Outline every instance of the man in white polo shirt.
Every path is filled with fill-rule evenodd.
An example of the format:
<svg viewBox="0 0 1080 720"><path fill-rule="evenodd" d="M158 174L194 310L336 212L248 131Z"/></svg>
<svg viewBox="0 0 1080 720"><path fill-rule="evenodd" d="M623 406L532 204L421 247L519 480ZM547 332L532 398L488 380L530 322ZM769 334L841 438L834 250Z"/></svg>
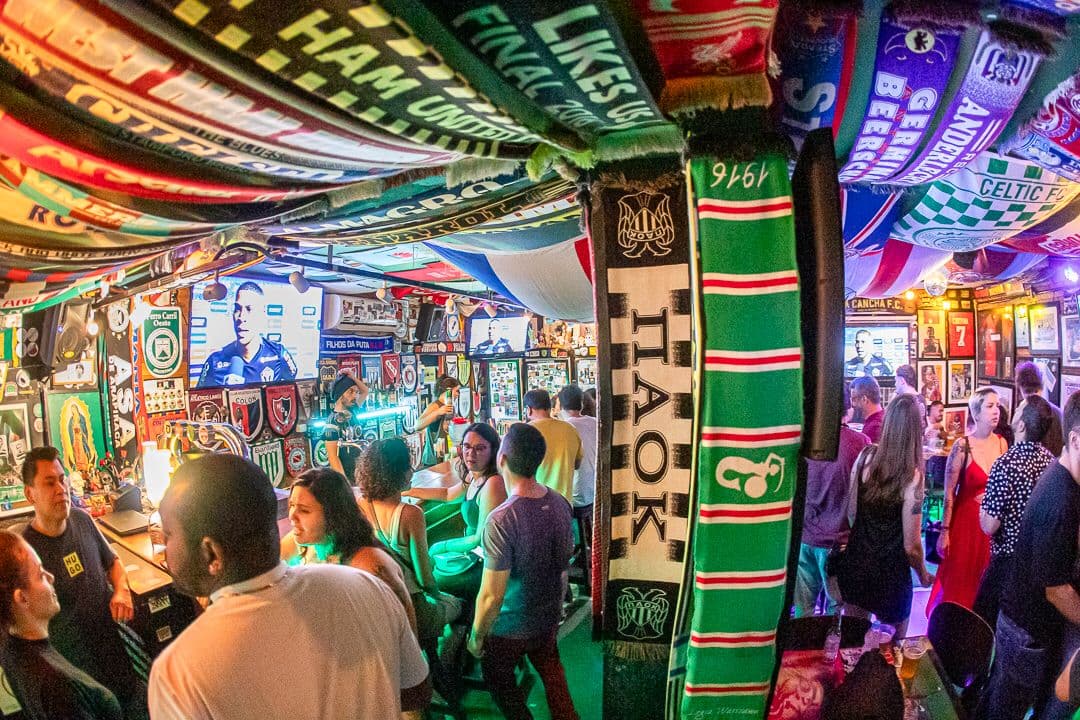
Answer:
<svg viewBox="0 0 1080 720"><path fill-rule="evenodd" d="M213 604L155 660L150 677L149 703L153 720L187 720L288 718L398 720L401 711L423 708L431 698L428 669L399 601L381 581L366 573L345 566L325 565L288 568L278 560L277 501L268 478L255 464L236 456L219 454L193 460L179 467L160 507L167 562L178 588L193 596L209 596Z"/></svg>

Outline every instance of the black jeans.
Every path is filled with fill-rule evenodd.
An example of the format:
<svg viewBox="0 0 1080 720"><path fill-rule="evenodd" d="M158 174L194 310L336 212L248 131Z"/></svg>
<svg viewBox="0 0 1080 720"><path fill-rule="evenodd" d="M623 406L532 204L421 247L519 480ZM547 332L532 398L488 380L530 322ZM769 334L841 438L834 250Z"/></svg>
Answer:
<svg viewBox="0 0 1080 720"><path fill-rule="evenodd" d="M1056 658L1055 650L1042 646L1005 614L1000 612L996 626L996 656L988 688L981 698L976 714L977 720L1023 720L1029 708L1037 705L1042 699L1048 675L1054 667L1053 662Z"/></svg>
<svg viewBox="0 0 1080 720"><path fill-rule="evenodd" d="M549 634L527 639L517 639L491 635L486 639L481 664L484 678L499 709L508 720L532 720L533 716L526 705L526 697L517 683L515 668L522 657L526 656L539 675L543 684L552 720L580 720L573 706L557 644L557 629L553 629Z"/></svg>
<svg viewBox="0 0 1080 720"><path fill-rule="evenodd" d="M991 628L995 628L1000 608L1001 595L1010 578L1013 556L992 555L988 565L981 580L973 606L973 611L985 620Z"/></svg>

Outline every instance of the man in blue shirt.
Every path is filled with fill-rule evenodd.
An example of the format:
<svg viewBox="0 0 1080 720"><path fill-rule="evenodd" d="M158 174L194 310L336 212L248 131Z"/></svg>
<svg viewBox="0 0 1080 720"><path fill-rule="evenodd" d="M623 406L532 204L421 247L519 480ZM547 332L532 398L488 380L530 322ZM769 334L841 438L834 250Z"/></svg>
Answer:
<svg viewBox="0 0 1080 720"><path fill-rule="evenodd" d="M210 354L203 366L197 387L215 387L292 380L296 377L296 363L283 345L265 338L260 331L266 316L266 304L262 288L254 282L248 280L238 287L235 295L233 309L233 324L237 340Z"/></svg>

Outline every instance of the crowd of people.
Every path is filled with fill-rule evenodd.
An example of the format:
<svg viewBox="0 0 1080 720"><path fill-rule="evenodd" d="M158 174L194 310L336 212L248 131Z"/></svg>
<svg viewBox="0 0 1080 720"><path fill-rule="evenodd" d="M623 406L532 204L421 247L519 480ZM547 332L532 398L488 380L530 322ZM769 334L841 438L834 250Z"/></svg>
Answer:
<svg viewBox="0 0 1080 720"><path fill-rule="evenodd" d="M895 629L895 637L904 638L913 609L914 583L931 588L925 608L928 617L942 603L956 603L979 617L995 632L995 652L991 674L975 704L977 720L1022 720L1032 708L1040 720L1072 718L1080 707L1080 663L1073 662L1080 648L1080 567L1077 563L1080 537L1080 392L1065 400L1063 410L1045 398L1042 374L1037 364L1023 361L1016 369L1016 385L1022 398L1011 420L995 389L975 389L968 401L968 427L952 441L944 466L942 515L936 542L924 550L923 506L928 486L927 471L945 436L940 402L926 406L914 389L914 370L907 365L896 369L896 393L884 407L878 380L868 375L853 379L846 389L838 455L834 461L808 460L806 499L793 609L796 618L817 613L871 616ZM861 432L847 425L856 416L863 420ZM939 560L935 574L926 556Z"/></svg>
<svg viewBox="0 0 1080 720"><path fill-rule="evenodd" d="M8 631L0 646L0 663L27 719L183 720L268 717L381 718L418 717L436 690L445 697L460 692L443 660L467 652L478 659L484 680L502 714L513 720L533 717L514 672L526 656L542 681L552 718L578 719L559 654L557 634L568 595L567 576L575 547L574 520L591 516L595 487L596 431L595 406L580 388L570 385L558 393L557 420L547 391L531 390L525 398L529 422L513 424L502 438L488 425L478 422L466 429L449 488L412 490L410 452L401 439L378 440L355 459L352 479L342 473L345 459L301 474L290 490L288 513L291 531L279 538L276 496L267 475L252 462L230 454L209 454L183 463L175 472L160 507L165 562L178 590L202 600L206 609L155 658L146 684L140 679L126 653L118 624L133 620L134 606L124 566L88 514L73 506L57 449L42 446L28 453L22 471L25 492L35 515L22 530L0 530L0 622ZM464 534L429 546L423 513L402 496L461 502ZM334 387L339 412L347 412L364 389L351 377ZM591 541L582 528L579 547Z"/></svg>

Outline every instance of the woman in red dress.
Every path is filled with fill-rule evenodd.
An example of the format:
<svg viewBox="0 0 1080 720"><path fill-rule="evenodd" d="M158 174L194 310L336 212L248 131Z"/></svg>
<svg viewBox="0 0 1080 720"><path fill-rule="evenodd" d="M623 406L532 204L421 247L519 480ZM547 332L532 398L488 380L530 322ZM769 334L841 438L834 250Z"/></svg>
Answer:
<svg viewBox="0 0 1080 720"><path fill-rule="evenodd" d="M942 531L937 544L938 553L943 558L926 608L927 616L939 602L950 601L972 608L980 581L989 560L989 540L979 526L979 510L992 463L1007 450L1006 440L994 432L1000 415L998 394L990 388L981 388L972 395L968 403L971 422L975 427L966 437L955 442L946 464L945 492Z"/></svg>

